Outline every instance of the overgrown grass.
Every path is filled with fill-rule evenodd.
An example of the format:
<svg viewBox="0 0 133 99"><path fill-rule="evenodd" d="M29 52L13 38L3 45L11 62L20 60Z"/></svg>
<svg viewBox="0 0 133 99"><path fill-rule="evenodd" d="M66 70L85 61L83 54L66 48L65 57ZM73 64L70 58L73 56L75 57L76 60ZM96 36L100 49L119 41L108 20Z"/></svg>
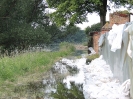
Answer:
<svg viewBox="0 0 133 99"><path fill-rule="evenodd" d="M52 64L61 58L71 54L75 49L73 45L68 43L61 43L60 48L60 50L55 52L31 52L17 55L13 57L11 57L5 56L5 57L0 59L0 96L4 95L3 94L7 95L12 93L13 91L14 86L19 83L27 83L33 80L38 79L39 79L38 76L39 78L42 74L40 73L43 73L49 70L52 66Z"/></svg>

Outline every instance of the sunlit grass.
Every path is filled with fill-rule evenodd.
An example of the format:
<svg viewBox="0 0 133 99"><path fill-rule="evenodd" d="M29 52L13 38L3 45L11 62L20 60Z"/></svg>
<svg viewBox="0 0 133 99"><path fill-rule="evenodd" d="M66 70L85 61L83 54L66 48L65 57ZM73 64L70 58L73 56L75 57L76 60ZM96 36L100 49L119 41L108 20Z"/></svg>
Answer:
<svg viewBox="0 0 133 99"><path fill-rule="evenodd" d="M63 57L64 57L71 54L75 49L72 44L67 43L63 43L60 45L60 49L59 51L51 52L32 52L20 54L16 55L12 57L10 57L6 56L0 59L0 96L4 94L8 95L8 92L10 96L13 92L14 86L19 83L27 83L31 81L36 79L37 81L42 75L42 73L46 73L45 72L50 70L52 66L55 62Z"/></svg>

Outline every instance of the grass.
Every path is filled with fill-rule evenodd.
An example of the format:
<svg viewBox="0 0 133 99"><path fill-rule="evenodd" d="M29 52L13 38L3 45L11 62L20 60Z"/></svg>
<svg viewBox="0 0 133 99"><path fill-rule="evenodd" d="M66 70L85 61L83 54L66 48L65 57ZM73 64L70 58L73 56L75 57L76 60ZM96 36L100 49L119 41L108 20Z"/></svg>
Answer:
<svg viewBox="0 0 133 99"><path fill-rule="evenodd" d="M41 80L46 71L49 71L54 63L63 57L67 56L68 55L76 49L71 44L67 43L61 43L60 48L60 50L55 52L32 52L16 55L14 57L10 57L6 56L5 57L0 59L0 96L10 96L14 95L14 90L15 86L20 85L18 84L24 85L28 83L37 80L35 81Z"/></svg>
<svg viewBox="0 0 133 99"><path fill-rule="evenodd" d="M87 59L86 58L86 63L90 62L95 59L99 57L99 54L92 54L94 55L90 55L86 57Z"/></svg>

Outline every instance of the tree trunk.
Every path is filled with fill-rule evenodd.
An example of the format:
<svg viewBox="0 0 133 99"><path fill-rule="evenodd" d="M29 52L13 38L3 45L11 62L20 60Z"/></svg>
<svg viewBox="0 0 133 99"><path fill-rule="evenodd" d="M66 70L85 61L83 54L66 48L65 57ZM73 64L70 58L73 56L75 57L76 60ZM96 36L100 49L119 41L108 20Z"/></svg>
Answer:
<svg viewBox="0 0 133 99"><path fill-rule="evenodd" d="M100 22L102 26L105 25L106 21L106 17L107 7L107 0L102 0L102 3L104 4L101 5L99 15L100 13Z"/></svg>
<svg viewBox="0 0 133 99"><path fill-rule="evenodd" d="M102 15L104 14L100 15L100 22L102 26L104 26L106 22L106 14Z"/></svg>

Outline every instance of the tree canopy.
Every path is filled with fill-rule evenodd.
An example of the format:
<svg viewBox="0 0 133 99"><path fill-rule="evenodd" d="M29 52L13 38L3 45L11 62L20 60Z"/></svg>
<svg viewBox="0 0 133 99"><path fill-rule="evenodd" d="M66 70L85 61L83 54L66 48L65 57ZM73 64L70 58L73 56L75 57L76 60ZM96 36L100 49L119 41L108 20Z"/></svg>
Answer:
<svg viewBox="0 0 133 99"><path fill-rule="evenodd" d="M39 5L41 4L42 0L1 0L0 3L0 35L1 36L0 45L3 45L5 48L18 45L23 43L27 44L31 39L35 39L37 36L30 38L31 35L37 33L37 31L41 31L38 29L34 30L34 27L31 27L32 22L36 22L41 18L43 17L41 13L41 11ZM38 39L41 40L43 39ZM18 44L15 43L17 42ZM44 10L43 8L42 10Z"/></svg>
<svg viewBox="0 0 133 99"><path fill-rule="evenodd" d="M100 15L101 19L101 23L102 21L104 24L105 19L106 11L109 7L107 4L107 0L46 0L48 4L48 7L46 3L43 3L44 0L0 0L0 38L0 49L7 49L12 50L15 48L23 49L30 45L33 46L39 43L48 44L54 42L58 42L60 38L61 40L70 34L76 33L80 30L73 24L78 23L82 23L83 21L87 21L86 17L88 13L91 13L96 12ZM110 0L111 2L115 2L116 5L123 5L127 3L127 1L121 0ZM45 11L46 7L52 8L56 10L54 13L50 14L51 18ZM57 26L62 26L60 25L64 25L63 27L59 27Z"/></svg>
<svg viewBox="0 0 133 99"><path fill-rule="evenodd" d="M86 17L88 13L92 13L95 12L99 14L100 18L101 24L104 25L106 21L105 18L106 20L106 15L107 9L110 9L110 5L107 5L107 0L47 0L49 7L56 9L57 10L53 13L51 15L53 19L56 23L57 24L60 26L61 25L65 25L66 23L73 24L82 23L83 21L87 21L87 18ZM127 0L109 0L110 2L114 2L115 6L121 6L121 5L123 6L129 3L128 2Z"/></svg>
<svg viewBox="0 0 133 99"><path fill-rule="evenodd" d="M59 39L61 39L66 36L66 33L70 32L68 33L76 33L77 29L78 31L77 27L73 26L71 28L69 27L64 27L63 30L55 25L49 17L45 11L45 10L47 7L47 6L44 2L43 4L43 0L0 0L0 41L0 49L9 50L7 51L14 50L15 48L19 49L23 49L22 50L26 48L30 45L31 46L33 46L37 44L48 44L56 41ZM70 31L71 29L71 32Z"/></svg>
<svg viewBox="0 0 133 99"><path fill-rule="evenodd" d="M102 26L101 25L100 23L97 23L92 25L90 26L92 27L88 26L85 30L85 32L88 37L88 33L89 33L97 31L100 31Z"/></svg>

